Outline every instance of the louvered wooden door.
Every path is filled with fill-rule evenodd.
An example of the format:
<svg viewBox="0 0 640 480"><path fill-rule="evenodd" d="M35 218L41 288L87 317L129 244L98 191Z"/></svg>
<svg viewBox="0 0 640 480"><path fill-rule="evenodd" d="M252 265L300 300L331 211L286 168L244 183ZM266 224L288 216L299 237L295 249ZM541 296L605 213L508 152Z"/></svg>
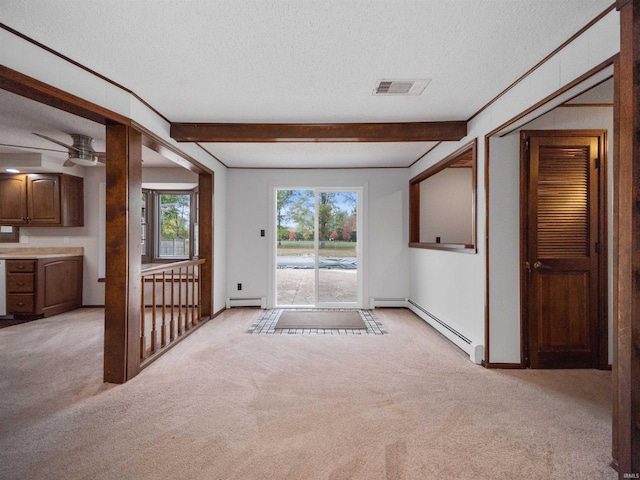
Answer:
<svg viewBox="0 0 640 480"><path fill-rule="evenodd" d="M585 137L530 136L529 141L529 162L526 231L526 306L529 364L533 368L594 368L598 366L599 342L598 336L599 306L598 284L599 216L599 137Z"/></svg>

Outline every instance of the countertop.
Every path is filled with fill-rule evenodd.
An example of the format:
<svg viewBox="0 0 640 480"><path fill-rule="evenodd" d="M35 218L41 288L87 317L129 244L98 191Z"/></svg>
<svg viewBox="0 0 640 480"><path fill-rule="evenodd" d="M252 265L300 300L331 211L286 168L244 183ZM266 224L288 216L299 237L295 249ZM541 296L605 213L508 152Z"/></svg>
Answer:
<svg viewBox="0 0 640 480"><path fill-rule="evenodd" d="M63 257L79 256L83 256L83 247L39 247L21 248L0 248L0 260L5 259L37 259Z"/></svg>

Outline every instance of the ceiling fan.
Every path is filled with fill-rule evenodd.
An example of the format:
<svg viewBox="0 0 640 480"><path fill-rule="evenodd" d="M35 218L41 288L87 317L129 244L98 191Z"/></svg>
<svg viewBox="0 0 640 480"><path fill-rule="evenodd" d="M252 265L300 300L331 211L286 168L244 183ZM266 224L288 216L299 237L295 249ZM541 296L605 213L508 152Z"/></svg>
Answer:
<svg viewBox="0 0 640 480"><path fill-rule="evenodd" d="M76 165L85 166L94 166L98 163L105 163L106 152L96 152L92 147L93 140L91 137L80 134L70 134L73 140L73 144L69 145L44 135L32 132L35 135L51 142L55 143L68 149L69 158L64 162L63 166L72 166Z"/></svg>
<svg viewBox="0 0 640 480"><path fill-rule="evenodd" d="M72 146L60 141L38 133L32 132L34 135L61 146L67 149L68 154L68 158L62 166L69 167L77 165L84 166L94 166L100 163L105 164L106 152L96 152L92 147L93 140L91 137L81 134L70 134L73 141ZM19 145L0 144L4 146L16 147L37 150L43 150L60 152L65 153L60 150L56 150L44 148Z"/></svg>

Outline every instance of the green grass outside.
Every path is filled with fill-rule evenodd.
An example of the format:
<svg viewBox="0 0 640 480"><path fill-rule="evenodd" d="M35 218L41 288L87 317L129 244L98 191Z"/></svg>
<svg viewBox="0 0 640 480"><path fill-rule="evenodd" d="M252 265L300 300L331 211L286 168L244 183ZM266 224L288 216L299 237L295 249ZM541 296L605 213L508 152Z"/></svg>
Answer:
<svg viewBox="0 0 640 480"><path fill-rule="evenodd" d="M356 257L356 242L335 241L337 242L324 241L324 248L319 248L319 253L320 257L330 257L345 258ZM314 245L313 241L281 241L278 243L277 256L312 256L314 253Z"/></svg>

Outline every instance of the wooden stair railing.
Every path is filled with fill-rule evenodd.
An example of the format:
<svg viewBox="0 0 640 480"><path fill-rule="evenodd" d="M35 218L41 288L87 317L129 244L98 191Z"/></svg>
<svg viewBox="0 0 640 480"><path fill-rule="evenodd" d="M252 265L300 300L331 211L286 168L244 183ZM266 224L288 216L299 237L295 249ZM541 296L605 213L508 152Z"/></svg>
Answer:
<svg viewBox="0 0 640 480"><path fill-rule="evenodd" d="M141 273L141 296L140 361L143 368L201 323L201 299L200 266L205 263L204 259L177 262L144 268Z"/></svg>

